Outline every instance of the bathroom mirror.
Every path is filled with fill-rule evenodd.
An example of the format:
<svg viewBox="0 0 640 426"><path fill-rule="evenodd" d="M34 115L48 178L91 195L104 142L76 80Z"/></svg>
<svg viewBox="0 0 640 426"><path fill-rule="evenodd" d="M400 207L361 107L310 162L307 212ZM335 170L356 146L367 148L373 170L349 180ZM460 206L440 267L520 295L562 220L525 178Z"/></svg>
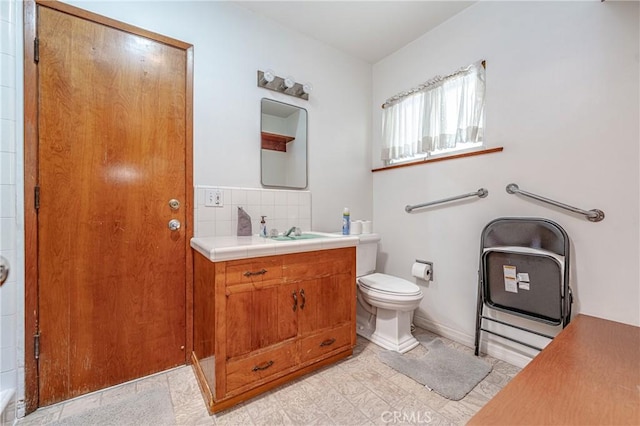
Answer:
<svg viewBox="0 0 640 426"><path fill-rule="evenodd" d="M307 111L303 108L264 98L261 101L261 182L263 186L296 189L303 189L307 187Z"/></svg>

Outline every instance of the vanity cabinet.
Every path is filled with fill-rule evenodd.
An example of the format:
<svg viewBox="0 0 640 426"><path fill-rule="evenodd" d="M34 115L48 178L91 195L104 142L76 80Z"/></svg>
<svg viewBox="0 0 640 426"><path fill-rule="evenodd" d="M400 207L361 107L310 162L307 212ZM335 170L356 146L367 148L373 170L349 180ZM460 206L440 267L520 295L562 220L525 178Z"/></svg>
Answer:
<svg viewBox="0 0 640 426"><path fill-rule="evenodd" d="M355 247L349 247L291 254L216 262L212 262L198 253L194 253L194 351L192 357L197 377L211 413L222 410L308 372L350 355L355 344Z"/></svg>

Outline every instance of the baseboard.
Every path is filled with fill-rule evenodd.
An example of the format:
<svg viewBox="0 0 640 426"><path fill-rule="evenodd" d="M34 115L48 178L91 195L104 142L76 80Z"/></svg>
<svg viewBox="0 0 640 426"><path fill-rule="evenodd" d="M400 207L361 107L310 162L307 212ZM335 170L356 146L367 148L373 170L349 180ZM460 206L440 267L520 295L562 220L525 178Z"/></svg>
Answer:
<svg viewBox="0 0 640 426"><path fill-rule="evenodd" d="M0 424L13 424L15 421L15 412L11 414L11 419L7 419L5 414L10 414L5 412L8 407L12 407L14 401L15 389L11 388L0 391Z"/></svg>
<svg viewBox="0 0 640 426"><path fill-rule="evenodd" d="M414 314L413 323L417 326L466 346L473 348L475 344L475 336L471 336L459 331L416 314ZM532 358L495 342L485 342L482 343L482 352L494 358L501 360L517 367L522 368L528 364Z"/></svg>
<svg viewBox="0 0 640 426"><path fill-rule="evenodd" d="M470 336L459 331L435 322L421 316L416 313L413 318L413 323L417 326L454 341L469 347L474 347L474 337Z"/></svg>

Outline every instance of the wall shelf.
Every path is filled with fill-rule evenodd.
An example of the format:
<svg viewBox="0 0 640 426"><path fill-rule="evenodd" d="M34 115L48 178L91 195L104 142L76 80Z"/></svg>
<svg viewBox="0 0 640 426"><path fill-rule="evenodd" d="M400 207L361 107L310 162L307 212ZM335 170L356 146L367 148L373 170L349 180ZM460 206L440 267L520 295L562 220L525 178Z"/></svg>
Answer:
<svg viewBox="0 0 640 426"><path fill-rule="evenodd" d="M291 141L295 140L295 137L277 134L266 132L261 132L261 145L262 149L274 150L275 151L286 152L286 144Z"/></svg>

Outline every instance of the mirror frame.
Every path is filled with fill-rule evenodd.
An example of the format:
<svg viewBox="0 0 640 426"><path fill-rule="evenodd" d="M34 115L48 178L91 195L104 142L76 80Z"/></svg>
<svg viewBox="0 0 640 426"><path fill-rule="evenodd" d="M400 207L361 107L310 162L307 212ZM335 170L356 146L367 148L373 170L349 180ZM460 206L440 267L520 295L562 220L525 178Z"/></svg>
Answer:
<svg viewBox="0 0 640 426"><path fill-rule="evenodd" d="M277 188L293 190L304 190L308 188L309 180L308 163L309 151L308 134L309 136L308 127L308 122L309 122L307 109L296 105L290 104L269 98L262 98L260 102L260 139L259 137L260 145L260 181L262 186L268 188ZM304 111L305 115L305 149L304 186L297 186L277 185L265 184L263 180L263 175L264 167L262 142L263 122L263 101L268 101Z"/></svg>

